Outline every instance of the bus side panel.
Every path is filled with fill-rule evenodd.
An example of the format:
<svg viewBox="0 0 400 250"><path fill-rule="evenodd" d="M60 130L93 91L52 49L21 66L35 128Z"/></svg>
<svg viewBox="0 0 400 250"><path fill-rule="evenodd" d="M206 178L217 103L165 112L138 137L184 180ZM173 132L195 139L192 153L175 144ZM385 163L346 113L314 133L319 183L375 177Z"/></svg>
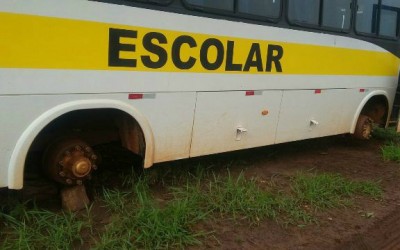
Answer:
<svg viewBox="0 0 400 250"><path fill-rule="evenodd" d="M193 132L192 146L190 156L196 156L205 155L273 144L277 125L282 91L234 91L230 92L199 92L197 98L196 111Z"/></svg>
<svg viewBox="0 0 400 250"><path fill-rule="evenodd" d="M10 164L10 158L19 138L35 119L57 106L77 101L94 100L99 100L101 102L95 108L115 108L108 106L106 101L111 100L126 104L137 110L147 120L154 135L154 162L180 159L189 157L191 137L196 96L195 92L183 92L179 93L145 93L131 94L127 93L115 94L95 94L89 95L85 94L45 95L6 96L0 96L0 120L3 128L0 131L0 187L5 187L9 186L8 179ZM53 122L49 118L48 123ZM101 101L105 101L103 106ZM153 143L146 141L146 143Z"/></svg>
<svg viewBox="0 0 400 250"><path fill-rule="evenodd" d="M154 99L131 100L133 104L140 110L141 110L149 122L153 131L155 144L154 163L159 162L182 159L189 157L191 139L194 113L195 109L196 96L196 92L181 92L179 93L156 93Z"/></svg>
<svg viewBox="0 0 400 250"><path fill-rule="evenodd" d="M367 94L367 90L353 89L317 89L315 90L290 90L284 91L281 110L275 143L279 143L305 139L346 133L350 132L352 123L354 116L354 112Z"/></svg>
<svg viewBox="0 0 400 250"><path fill-rule="evenodd" d="M0 121L1 125L0 136L0 187L8 187L8 176L9 162L13 151L18 139L26 128L35 118L36 113L35 106L39 106L42 102L40 100L33 98L25 98L17 96L0 96Z"/></svg>

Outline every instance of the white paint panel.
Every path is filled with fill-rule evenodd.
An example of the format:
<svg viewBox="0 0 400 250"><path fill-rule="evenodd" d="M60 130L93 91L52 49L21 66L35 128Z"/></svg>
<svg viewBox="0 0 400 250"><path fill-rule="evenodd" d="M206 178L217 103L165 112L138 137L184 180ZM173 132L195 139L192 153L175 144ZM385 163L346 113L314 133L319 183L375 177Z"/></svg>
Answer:
<svg viewBox="0 0 400 250"><path fill-rule="evenodd" d="M15 96L0 96L0 119L2 128L0 131L0 187L4 187L9 185L7 177L11 168L20 168L15 166L10 166L10 158L19 139L29 126L36 119L54 107L60 105L76 101L99 100L104 100L105 105L98 108L108 108L106 100L109 100L122 103L131 107L139 112L148 122L151 132L154 136L154 162L180 159L189 157L189 153L196 95L192 92L184 92L182 93L155 93L154 98L148 99L128 100L128 93L115 94L83 95L37 95ZM17 180L16 183L22 183L22 180ZM21 175L14 173L17 177Z"/></svg>
<svg viewBox="0 0 400 250"><path fill-rule="evenodd" d="M323 90L319 94L312 90L286 90L283 94L281 110L279 117L279 122L276 139L275 143L279 143L305 139L345 133L349 134L356 110L363 98L367 95L369 90L362 92L358 89L333 89Z"/></svg>
<svg viewBox="0 0 400 250"><path fill-rule="evenodd" d="M24 69L0 69L0 95L48 94L70 94L83 93L87 94L110 93L120 93L133 91L142 92L170 92L221 91L246 90L250 88L256 90L308 89L321 88L397 88L397 78L388 76L361 76L315 75L266 75L232 74L182 73L140 72L80 70L46 70Z"/></svg>
<svg viewBox="0 0 400 250"><path fill-rule="evenodd" d="M272 41L282 41L327 46L338 46L348 48L383 51L385 50L370 43L360 40L327 34L322 35L319 33L264 26L224 20L193 16L138 8L114 4L109 4L84 0L64 0L60 1L48 0L0 0L0 11L58 17L101 22L106 23L123 24L142 27L151 27L169 30L207 34L217 34L221 36L230 36L240 38L271 40ZM335 44L338 38L339 42Z"/></svg>
<svg viewBox="0 0 400 250"><path fill-rule="evenodd" d="M198 93L191 151L190 156L197 156L261 146L274 143L275 133L278 119L279 109L282 91L260 91L253 96L246 96L246 91L237 91L233 92L206 92ZM242 133L240 140L237 140L237 131L238 127L248 130ZM262 115L262 111L268 111L268 115Z"/></svg>
<svg viewBox="0 0 400 250"><path fill-rule="evenodd" d="M154 162L179 159L194 156L260 146L269 144L349 132L357 108L361 101L368 93L360 93L358 88L395 88L397 84L396 77L346 76L312 75L293 75L174 73L83 70L0 69L0 120L2 127L0 131L0 187L7 186L8 164L15 144L29 124L42 114L57 105L78 100L92 100L98 98L122 102L139 110L149 123L154 137ZM332 35L286 29L157 11L84 0L0 0L0 11L120 24L134 26L231 37L298 43L376 51L385 51L376 45L355 39ZM127 100L129 92L156 93L155 99ZM192 145L191 137L196 98L196 91L210 91L198 94L198 100ZM256 90L263 90L262 95L245 96L243 91L250 88ZM235 140L237 127L246 128L247 132L243 133L240 141ZM318 96L313 93L315 88L345 88L347 89L324 90ZM270 113L262 117L261 112L266 109ZM281 95L284 91L282 108L280 112ZM310 128L310 120L319 124ZM232 91L230 92L209 92L211 91Z"/></svg>
<svg viewBox="0 0 400 250"><path fill-rule="evenodd" d="M148 120L151 125L153 131L155 143L154 162L159 162L171 160L175 160L189 157L190 146L194 113L196 97L195 92L188 92L186 93L157 93L155 99L150 99L132 100L131 103L140 110L141 110Z"/></svg>

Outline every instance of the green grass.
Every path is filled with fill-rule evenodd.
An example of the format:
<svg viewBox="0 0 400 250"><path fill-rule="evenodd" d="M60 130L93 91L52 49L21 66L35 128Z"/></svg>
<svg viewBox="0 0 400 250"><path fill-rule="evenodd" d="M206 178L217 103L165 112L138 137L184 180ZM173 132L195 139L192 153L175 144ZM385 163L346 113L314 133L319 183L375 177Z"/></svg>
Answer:
<svg viewBox="0 0 400 250"><path fill-rule="evenodd" d="M382 156L385 161L391 161L400 162L400 148L399 144L396 144L392 142L388 144L381 147Z"/></svg>
<svg viewBox="0 0 400 250"><path fill-rule="evenodd" d="M373 134L374 138L380 139L385 141L385 145L382 146L381 149L382 156L385 161L391 161L400 162L400 133L397 133L395 128L394 127L386 128L387 129L377 127L376 129L375 127Z"/></svg>
<svg viewBox="0 0 400 250"><path fill-rule="evenodd" d="M114 217L109 225L106 226L104 233L100 235L95 249L130 249L140 248L151 249L182 248L187 245L201 244L199 237L206 235L202 232L196 232L191 229L196 223L205 219L207 214L199 209L199 204L196 196L188 196L177 199L173 199L165 204L160 204L151 194L146 179L139 179L129 192L114 191L108 190L104 190L104 200L108 207L112 210Z"/></svg>
<svg viewBox="0 0 400 250"><path fill-rule="evenodd" d="M400 134L395 131L397 130L393 127L386 128L376 127L375 127L372 134L374 138L382 140L389 142L393 142L398 143L400 142Z"/></svg>
<svg viewBox="0 0 400 250"><path fill-rule="evenodd" d="M351 202L350 198L354 195L363 195L375 198L379 198L382 194L382 190L377 182L355 181L348 180L337 174L324 173L320 174L309 174L299 173L292 179L292 188L296 198L297 198L300 203L304 203L310 205L315 209L319 210L328 208L332 208L340 206L348 206Z"/></svg>
<svg viewBox="0 0 400 250"><path fill-rule="evenodd" d="M280 213L281 218L278 221L285 225L301 225L310 224L317 221L312 214L295 196L291 196L286 194L281 194L278 201L278 206Z"/></svg>
<svg viewBox="0 0 400 250"><path fill-rule="evenodd" d="M211 182L210 180L205 190L205 198L207 202L206 205L209 210L218 213L223 216L229 216L235 219L246 219L254 223L259 223L260 220L267 218L275 219L277 217L278 209L278 204L277 197L270 193L260 189L255 179L246 179L242 173L234 179L228 171L227 177L215 177Z"/></svg>
<svg viewBox="0 0 400 250"><path fill-rule="evenodd" d="M198 230L199 224L208 223L212 219L216 220L220 218L227 219L250 225L256 225L269 218L283 224L306 225L316 221L313 215L315 211L340 206L347 206L351 204L351 199L355 194L378 198L383 194L379 183L354 181L348 180L337 174L309 174L299 173L289 180L290 189L280 190L272 184L260 186L259 180L255 178L246 178L243 173L235 175L228 172L219 175L208 169L201 169L201 166L196 166L189 171L175 170L159 173L146 173L141 177L134 175L124 175L122 187L115 189L104 189L99 194L112 219L102 228L93 229L93 222L91 218L91 211L87 209L87 216L78 217L70 213L55 213L38 209L28 209L24 206L16 207L10 214L0 214L0 223L5 223L5 228L1 229L0 242L0 249L64 249L79 248L83 243L82 232L89 229L92 235L89 244L92 249L150 249L183 248L193 245L200 245L214 232ZM164 179L163 184L164 192L153 188L152 183L160 178ZM172 175L176 176L171 180L167 179Z"/></svg>
<svg viewBox="0 0 400 250"><path fill-rule="evenodd" d="M312 220L311 215L298 206L295 198L284 194L262 189L259 185L257 178L245 178L244 174L242 173L235 177L228 171L226 175L214 175L208 180L203 182L199 179L195 178L183 188L178 187L172 188L175 198L179 199L183 197L195 197L199 204L199 208L216 218L220 217L225 219L229 218L236 221L246 221L252 225L256 225L267 218L282 222L286 224L295 224L300 221L310 223Z"/></svg>
<svg viewBox="0 0 400 250"><path fill-rule="evenodd" d="M2 234L3 240L0 244L0 249L71 249L74 243L82 243L81 232L84 228L90 228L83 220L79 220L74 214L65 212L55 213L48 211L35 208L33 209L27 209L24 205L20 205L14 209L11 214L0 214L1 219L5 224L7 228Z"/></svg>

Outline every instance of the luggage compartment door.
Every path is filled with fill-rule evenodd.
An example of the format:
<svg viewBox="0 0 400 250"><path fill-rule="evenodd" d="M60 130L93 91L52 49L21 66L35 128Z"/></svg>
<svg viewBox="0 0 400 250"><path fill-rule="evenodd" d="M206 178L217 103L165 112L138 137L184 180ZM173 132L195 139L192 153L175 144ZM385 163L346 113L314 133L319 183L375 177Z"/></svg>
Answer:
<svg viewBox="0 0 400 250"><path fill-rule="evenodd" d="M197 97L190 157L236 150L267 145L274 143L282 95L282 91L232 91L230 92L198 92Z"/></svg>

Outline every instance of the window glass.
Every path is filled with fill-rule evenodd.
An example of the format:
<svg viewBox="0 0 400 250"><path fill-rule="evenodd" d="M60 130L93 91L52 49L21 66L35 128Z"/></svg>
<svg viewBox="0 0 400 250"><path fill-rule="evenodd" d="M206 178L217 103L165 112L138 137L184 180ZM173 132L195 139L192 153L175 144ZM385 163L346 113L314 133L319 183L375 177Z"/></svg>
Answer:
<svg viewBox="0 0 400 250"><path fill-rule="evenodd" d="M209 8L233 12L234 8L234 0L184 0L191 5L204 8Z"/></svg>
<svg viewBox="0 0 400 250"><path fill-rule="evenodd" d="M384 0L382 1L380 17L379 31L379 35L384 36L393 37L397 37L398 33L399 16L400 12L400 1L398 0Z"/></svg>
<svg viewBox="0 0 400 250"><path fill-rule="evenodd" d="M160 3L164 4L168 4L172 2L172 0L149 0L149 2Z"/></svg>
<svg viewBox="0 0 400 250"><path fill-rule="evenodd" d="M347 30L350 28L351 12L351 0L334 0L336 1L329 0L325 0L323 3L322 26L326 27L339 29L343 30Z"/></svg>
<svg viewBox="0 0 400 250"><path fill-rule="evenodd" d="M376 32L376 23L378 12L378 0L359 0L357 1L356 24L356 31L358 32L370 34L375 34Z"/></svg>
<svg viewBox="0 0 400 250"><path fill-rule="evenodd" d="M140 2L153 3L165 5L171 3L171 0L132 0L135 1Z"/></svg>
<svg viewBox="0 0 400 250"><path fill-rule="evenodd" d="M289 20L292 22L299 23L317 25L319 24L319 18L320 0L289 0L288 13Z"/></svg>
<svg viewBox="0 0 400 250"><path fill-rule="evenodd" d="M238 11L239 13L248 14L259 16L272 18L276 18L280 17L281 7L281 0L238 0L237 3Z"/></svg>

